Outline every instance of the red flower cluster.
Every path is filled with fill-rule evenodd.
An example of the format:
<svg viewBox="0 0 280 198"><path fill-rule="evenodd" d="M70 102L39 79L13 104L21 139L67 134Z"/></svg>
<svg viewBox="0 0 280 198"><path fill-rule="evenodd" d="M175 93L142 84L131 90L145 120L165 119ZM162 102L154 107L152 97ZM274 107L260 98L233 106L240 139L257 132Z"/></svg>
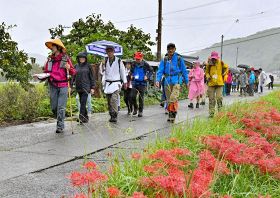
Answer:
<svg viewBox="0 0 280 198"><path fill-rule="evenodd" d="M228 175L229 171L225 163L217 161L211 153L210 151L203 151L200 155L200 159L199 163L198 168L193 171L193 174L184 172L181 165L177 166L177 164L171 166L167 163L164 167L164 163L158 163L148 167L152 169L151 173L156 173L149 177L142 178L141 183L144 187L152 188L160 192L163 192L169 196L176 196L183 197L185 194L192 195L193 198L212 194L209 191L210 184L213 181L214 173L217 172ZM167 160L163 160L162 154L168 155L170 150L168 151L164 150L160 150L151 156L152 159L160 159L165 162ZM157 197L165 197L161 194L157 194L156 198ZM156 168L160 168L162 171L154 171ZM189 153L183 152L185 154L189 155ZM176 148L171 151L177 150ZM158 174L160 172L163 174ZM189 187L187 186L189 182Z"/></svg>
<svg viewBox="0 0 280 198"><path fill-rule="evenodd" d="M131 198L149 198L147 197L141 192L134 192L134 193Z"/></svg>
<svg viewBox="0 0 280 198"><path fill-rule="evenodd" d="M109 187L107 190L107 192L110 198L115 198L120 196L121 194L121 192L118 188L114 187Z"/></svg>
<svg viewBox="0 0 280 198"><path fill-rule="evenodd" d="M132 153L131 158L135 160L140 160L141 158L141 154L139 153Z"/></svg>
<svg viewBox="0 0 280 198"><path fill-rule="evenodd" d="M211 196L211 192L209 190L210 185L213 180L215 173L224 174L229 174L230 172L225 163L221 161L219 161L214 157L210 151L207 150L200 153L200 160L197 168L193 171L193 175L191 179L189 190L193 198L200 197L209 197Z"/></svg>
<svg viewBox="0 0 280 198"><path fill-rule="evenodd" d="M232 138L233 137L229 136L210 136L206 137L203 141L210 149L216 151L219 155L225 159L238 164L242 164L255 165L259 167L263 172L267 172L278 178L280 171L280 164L279 157L276 156L275 147L274 145L269 143L265 138L253 136L248 139L248 142L251 147L244 143L240 143Z"/></svg>
<svg viewBox="0 0 280 198"><path fill-rule="evenodd" d="M106 175L102 173L95 169L96 168L96 164L93 162L86 162L83 167L87 171L80 171L82 172L75 171L70 174L68 178L69 178L71 182L74 187L83 188L83 187L87 188L88 192L88 198L91 194L91 193L95 191L95 188L97 188L99 184L100 184L108 179ZM81 194L79 194L75 196L77 197L75 198L84 198L85 195Z"/></svg>

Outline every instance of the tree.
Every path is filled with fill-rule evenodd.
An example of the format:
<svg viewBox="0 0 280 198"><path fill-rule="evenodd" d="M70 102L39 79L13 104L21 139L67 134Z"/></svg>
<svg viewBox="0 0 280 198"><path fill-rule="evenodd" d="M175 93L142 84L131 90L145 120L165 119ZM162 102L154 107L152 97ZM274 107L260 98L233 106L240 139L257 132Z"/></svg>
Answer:
<svg viewBox="0 0 280 198"><path fill-rule="evenodd" d="M28 59L27 55L23 50L19 50L17 42L16 42L12 40L10 35L7 31L12 28L17 26L13 25L14 26L8 26L3 22L0 26L0 75L4 77L8 80L15 80L19 82L25 88L27 88L29 84L29 80L31 77L29 73L29 72L32 68L31 64L27 63Z"/></svg>
<svg viewBox="0 0 280 198"><path fill-rule="evenodd" d="M109 40L118 43L123 46L124 52L123 58L132 58L135 51L142 51L145 55L145 59L150 60L154 60L155 58L153 55L150 47L156 44L151 40L150 34L145 34L142 30L137 28L132 25L126 31L122 31L117 29L112 22L105 23L101 18L101 15L92 14L87 16L85 22L83 19L73 22L71 30L69 34L63 35L65 27L61 25L55 28L49 30L52 38L60 37L66 47L69 54L74 61L77 54L81 51L85 51L85 45L98 40ZM90 61L95 61L94 59Z"/></svg>

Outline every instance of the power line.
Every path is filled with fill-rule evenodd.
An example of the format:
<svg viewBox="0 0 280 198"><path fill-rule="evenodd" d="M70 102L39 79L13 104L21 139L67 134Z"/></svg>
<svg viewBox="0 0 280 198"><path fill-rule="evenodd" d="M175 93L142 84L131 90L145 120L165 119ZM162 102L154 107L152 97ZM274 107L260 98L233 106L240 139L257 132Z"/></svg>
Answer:
<svg viewBox="0 0 280 198"><path fill-rule="evenodd" d="M241 41L228 43L223 45L224 46L234 45L237 44L246 42L259 39L272 36L275 35L276 35L280 34L280 32L275 32L277 33L273 33L257 37L243 40ZM201 49L192 50L184 52L180 52L182 53L186 53L195 52L200 50L204 50L218 48L222 46L220 44L212 47L209 47Z"/></svg>
<svg viewBox="0 0 280 198"><path fill-rule="evenodd" d="M228 1L232 1L230 0L218 0L216 1L215 1L203 4L196 6L191 7L179 10L172 11L164 13L162 14L165 15L169 15L181 12L183 12L196 9L205 7L217 4ZM147 19L158 17L158 15L153 15L149 16L137 18L125 20L114 22L115 23L123 23L127 22L136 21Z"/></svg>

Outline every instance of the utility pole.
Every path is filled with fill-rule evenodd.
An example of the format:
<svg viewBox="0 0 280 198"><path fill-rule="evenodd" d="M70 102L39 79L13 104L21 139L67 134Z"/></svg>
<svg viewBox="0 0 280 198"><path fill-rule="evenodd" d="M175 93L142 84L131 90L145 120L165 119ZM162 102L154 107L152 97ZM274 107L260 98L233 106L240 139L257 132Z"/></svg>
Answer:
<svg viewBox="0 0 280 198"><path fill-rule="evenodd" d="M158 10L158 21L157 36L157 61L160 61L161 59L161 49L162 33L162 0L158 0L159 5Z"/></svg>
<svg viewBox="0 0 280 198"><path fill-rule="evenodd" d="M239 48L237 46L236 59L236 68L238 65L238 58L239 52Z"/></svg>
<svg viewBox="0 0 280 198"><path fill-rule="evenodd" d="M224 35L222 35L221 38L221 60L223 60L223 47L224 39Z"/></svg>

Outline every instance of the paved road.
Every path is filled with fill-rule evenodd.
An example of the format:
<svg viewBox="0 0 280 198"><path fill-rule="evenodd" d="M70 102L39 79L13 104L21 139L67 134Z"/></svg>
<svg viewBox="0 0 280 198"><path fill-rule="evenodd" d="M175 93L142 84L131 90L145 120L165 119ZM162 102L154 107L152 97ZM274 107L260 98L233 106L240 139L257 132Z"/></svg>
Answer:
<svg viewBox="0 0 280 198"><path fill-rule="evenodd" d="M42 122L10 127L0 128L0 197L6 198L23 197L59 197L64 194L69 195L73 190L65 176L74 170L79 169L85 155L97 162L102 169L106 169L109 164L107 153L125 154L143 149L148 143L153 141L159 137L167 137L173 125L166 122L167 117L164 113L163 109L158 106L149 106L145 109L143 118L133 117L127 116L125 110L120 113L118 124L114 124L108 123L108 114L96 114L91 117L90 123L84 126L78 125L74 122L74 134L71 134L70 123L66 123L67 128L65 134L54 134L56 122ZM183 122L194 118L198 116L207 118L208 112L208 106L199 109L187 110L187 101L180 101L180 108L177 123ZM241 98L235 94L234 96L226 97L223 102L228 105L238 101L253 100L260 96Z"/></svg>

